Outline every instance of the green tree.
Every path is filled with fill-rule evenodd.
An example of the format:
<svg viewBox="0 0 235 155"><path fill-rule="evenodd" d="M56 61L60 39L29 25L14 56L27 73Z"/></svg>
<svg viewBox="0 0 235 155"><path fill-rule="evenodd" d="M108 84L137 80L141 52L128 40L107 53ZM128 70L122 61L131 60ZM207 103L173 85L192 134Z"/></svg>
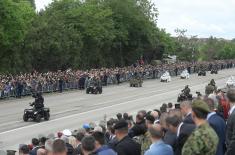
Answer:
<svg viewBox="0 0 235 155"><path fill-rule="evenodd" d="M35 15L35 13L29 3L20 1L19 2L10 0L3 0L5 1L0 1L0 53L0 57L1 65L0 72L5 72L7 71L14 72L24 69L20 67L24 66L23 65L22 60L24 59L20 50L19 50L23 43L25 35L27 34L27 30L29 27L31 22Z"/></svg>

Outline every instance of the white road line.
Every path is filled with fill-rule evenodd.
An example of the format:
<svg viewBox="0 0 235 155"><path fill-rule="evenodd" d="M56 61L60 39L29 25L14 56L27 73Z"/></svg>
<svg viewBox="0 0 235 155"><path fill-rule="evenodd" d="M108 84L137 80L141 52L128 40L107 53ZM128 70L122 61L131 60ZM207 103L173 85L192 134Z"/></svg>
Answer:
<svg viewBox="0 0 235 155"><path fill-rule="evenodd" d="M27 126L14 129L3 132L0 133L0 135L1 135L17 131L18 130L20 130L32 127L39 126L43 124L46 124L54 122L65 119L67 119L81 115L89 113L98 111L114 107L122 105L136 101L139 101L147 99L158 96L160 96L171 93L175 92L174 93L179 91L179 89L175 90L174 90L162 93L149 96L140 98L138 99L131 100L129 101L123 102L116 104L100 108L91 110L84 112L83 112L76 114L71 115L59 118L46 122L44 122L40 123ZM193 86L192 87L204 86L205 85L204 83L199 85Z"/></svg>
<svg viewBox="0 0 235 155"><path fill-rule="evenodd" d="M174 90L162 93L149 96L140 98L138 99L131 100L129 101L123 102L116 104L100 108L91 110L84 112L82 112L80 113L67 116L66 116L59 118L46 122L44 122L36 124L26 126L10 130L3 132L0 133L0 135L2 135L12 132L28 128L41 125L50 123L61 120L70 118L85 114L97 111L103 110L105 109L114 107L126 104L132 102L137 101L141 100L140 101L145 99L154 97L163 95L174 92L178 92L180 90L178 89L176 90ZM205 83L201 83L203 84L200 84L192 86L190 87L192 88L194 87L205 86ZM223 77L221 77L217 79L217 81L225 78ZM148 92L148 94L150 93L159 92L157 91L151 91L153 92ZM179 86L175 87L173 88L176 88L181 87ZM104 104L105 104L105 102L101 103ZM109 100L108 104L110 102Z"/></svg>
<svg viewBox="0 0 235 155"><path fill-rule="evenodd" d="M40 123L27 126L18 128L16 129L8 130L10 131L1 132L0 135L6 134L12 132L19 130L25 129L28 128L35 126L39 126L43 124L46 124L61 120L66 119L67 119L81 115L97 111L103 110L105 109L114 107L126 104L127 103L128 103L140 100L145 100L145 99L154 97L159 96L170 93L168 92L164 92L166 93L157 94L145 97L138 99L133 100L119 103L117 104L104 107L96 109L91 110L89 111L83 112L76 114L71 115L59 118L46 122L44 122ZM174 92L179 90L172 90L174 91L170 91L170 92Z"/></svg>

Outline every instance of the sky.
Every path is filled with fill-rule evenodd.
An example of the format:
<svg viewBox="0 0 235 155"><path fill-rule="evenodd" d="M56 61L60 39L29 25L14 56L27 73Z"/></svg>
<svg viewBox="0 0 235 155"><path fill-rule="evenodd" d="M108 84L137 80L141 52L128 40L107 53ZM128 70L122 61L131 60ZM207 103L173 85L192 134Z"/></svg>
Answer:
<svg viewBox="0 0 235 155"><path fill-rule="evenodd" d="M166 31L174 36L175 34L174 30L177 28L182 29L187 29L187 36L192 36L196 35L203 38L212 36L220 38L231 39L235 38L235 0L152 0L155 4L158 9L159 13L157 24L160 28L164 28ZM51 0L35 0L38 11L43 8L53 1Z"/></svg>

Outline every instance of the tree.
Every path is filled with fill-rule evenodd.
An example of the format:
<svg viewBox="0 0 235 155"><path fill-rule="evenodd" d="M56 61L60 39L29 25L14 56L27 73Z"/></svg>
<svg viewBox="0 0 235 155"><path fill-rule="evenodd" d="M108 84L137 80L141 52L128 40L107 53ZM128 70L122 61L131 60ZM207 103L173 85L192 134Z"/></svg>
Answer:
<svg viewBox="0 0 235 155"><path fill-rule="evenodd" d="M31 22L35 15L35 13L29 3L23 2L22 1L4 0L5 1L0 1L0 51L0 57L1 65L0 72L7 72L5 71L15 72L19 70L22 70L24 68L20 68L23 66L22 59L22 54L19 50L20 46L22 45L23 41Z"/></svg>

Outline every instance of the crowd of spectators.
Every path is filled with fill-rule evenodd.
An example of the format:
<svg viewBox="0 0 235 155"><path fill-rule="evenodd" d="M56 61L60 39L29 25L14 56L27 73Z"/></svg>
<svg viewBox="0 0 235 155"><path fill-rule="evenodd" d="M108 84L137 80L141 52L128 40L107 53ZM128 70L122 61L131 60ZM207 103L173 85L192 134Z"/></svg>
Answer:
<svg viewBox="0 0 235 155"><path fill-rule="evenodd" d="M131 66L120 68L109 68L93 69L84 71L80 70L73 70L69 69L65 71L61 71L41 73L34 71L30 73L22 73L18 75L4 75L0 74L0 99L6 98L13 97L19 98L23 96L30 95L34 92L50 93L51 92L62 92L66 90L77 89L85 89L86 85L86 81L88 77L95 76L100 78L104 86L112 84L118 84L122 82L128 81L135 72L139 72L143 77L143 79L152 79L159 78L167 69L171 76L176 76L180 74L184 69L188 69L189 73L193 73L197 72L200 68L204 68L206 70L210 70L214 65L219 70L227 68L235 67L235 60L216 60L218 61L196 62L180 62L173 64L165 64L167 63L156 65L146 65L137 63Z"/></svg>
<svg viewBox="0 0 235 155"><path fill-rule="evenodd" d="M141 110L137 112L135 119L127 113L118 113L115 118L111 118L106 121L103 120L98 123L91 123L85 124L80 128L74 131L66 129L57 133L46 136L41 135L37 138L33 138L31 145L21 144L19 147L19 154L22 155L225 155L233 155L235 150L235 89L229 89L225 90L216 90L208 94L195 96L192 101L185 101L175 104L172 103L164 104L158 109L146 110ZM7 155L15 155L15 152L9 150Z"/></svg>

